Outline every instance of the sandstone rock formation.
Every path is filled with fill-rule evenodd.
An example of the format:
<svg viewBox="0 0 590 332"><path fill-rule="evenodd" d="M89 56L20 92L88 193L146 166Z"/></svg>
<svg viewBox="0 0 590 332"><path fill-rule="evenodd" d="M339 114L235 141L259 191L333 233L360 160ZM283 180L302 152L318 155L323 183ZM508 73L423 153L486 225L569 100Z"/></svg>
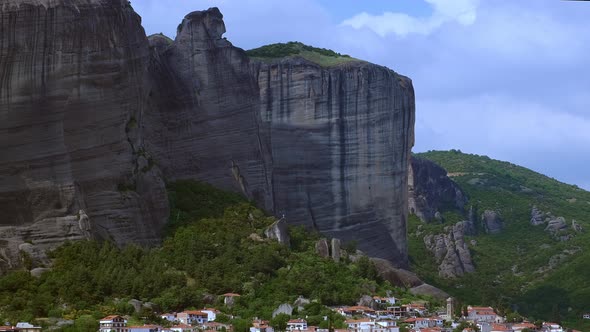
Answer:
<svg viewBox="0 0 590 332"><path fill-rule="evenodd" d="M464 235L474 235L475 231L473 225L470 221L462 221L451 227L444 227L448 234L428 235L424 238L424 242L428 250L432 252L436 261L439 266L438 270L441 277L446 278L456 278L475 271L470 252L467 244L464 240Z"/></svg>
<svg viewBox="0 0 590 332"><path fill-rule="evenodd" d="M362 251L406 267L407 172L413 140L414 94L411 81L384 67L360 61L325 67L297 57L255 63L223 37L225 27L221 13L215 8L186 15L174 41L158 34L146 39L139 17L125 0L9 0L1 6L2 27L0 55L0 148L4 152L0 158L0 240L0 269L11 268L19 254L17 245L28 241L43 251L67 240L93 238L150 245L157 242L169 211L164 180L198 179L222 188L239 192L276 216L285 215L287 222L312 228L346 243L354 239Z"/></svg>
<svg viewBox="0 0 590 332"><path fill-rule="evenodd" d="M416 157L411 157L411 167L409 168L408 195L409 211L417 216L423 221L430 221L434 218L442 222L442 217L440 213L443 209L455 209L462 212L467 202L467 197L456 183L449 178L446 171L434 162Z"/></svg>

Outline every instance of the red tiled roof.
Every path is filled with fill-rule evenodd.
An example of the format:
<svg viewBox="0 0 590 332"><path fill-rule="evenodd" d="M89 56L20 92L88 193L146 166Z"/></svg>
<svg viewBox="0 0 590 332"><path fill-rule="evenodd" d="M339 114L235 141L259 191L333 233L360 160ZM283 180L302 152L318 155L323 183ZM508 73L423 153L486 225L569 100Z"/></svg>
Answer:
<svg viewBox="0 0 590 332"><path fill-rule="evenodd" d="M199 316L208 316L208 314L204 312L196 310L188 310L181 313L192 315Z"/></svg>
<svg viewBox="0 0 590 332"><path fill-rule="evenodd" d="M102 320L112 320L116 318L122 318L121 316L117 315L110 315L101 319Z"/></svg>
<svg viewBox="0 0 590 332"><path fill-rule="evenodd" d="M512 331L512 329L508 328L506 325L502 324L492 324L492 331Z"/></svg>
<svg viewBox="0 0 590 332"><path fill-rule="evenodd" d="M303 319L292 319L287 322L289 323L307 323L307 321Z"/></svg>
<svg viewBox="0 0 590 332"><path fill-rule="evenodd" d="M129 329L134 328L146 328L153 329L160 328L161 330L162 326L154 325L144 325L142 326L130 326L126 327Z"/></svg>

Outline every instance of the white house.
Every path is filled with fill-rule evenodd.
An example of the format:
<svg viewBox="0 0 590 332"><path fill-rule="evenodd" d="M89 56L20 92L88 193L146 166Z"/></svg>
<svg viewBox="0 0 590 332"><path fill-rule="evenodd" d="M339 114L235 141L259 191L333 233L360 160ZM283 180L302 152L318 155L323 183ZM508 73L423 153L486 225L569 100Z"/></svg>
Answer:
<svg viewBox="0 0 590 332"><path fill-rule="evenodd" d="M395 305L396 303L396 298L394 297L384 297L374 296L373 299L376 303L384 305Z"/></svg>
<svg viewBox="0 0 590 332"><path fill-rule="evenodd" d="M201 311L194 310L190 310L188 311L184 311L176 315L178 321L184 324L191 325L202 325L208 321L208 314Z"/></svg>
<svg viewBox="0 0 590 332"><path fill-rule="evenodd" d="M197 331L196 328L193 327L185 324L177 324L179 325L175 325L168 329L171 331L174 332L192 332Z"/></svg>
<svg viewBox="0 0 590 332"><path fill-rule="evenodd" d="M217 315L221 312L216 309L212 308L207 308L200 310L200 311L207 314L208 315L207 320L210 322L215 321L217 316Z"/></svg>
<svg viewBox="0 0 590 332"><path fill-rule="evenodd" d="M467 319L471 320L475 322L496 323L503 323L504 319L496 314L492 307L480 307L468 306L468 314Z"/></svg>
<svg viewBox="0 0 590 332"><path fill-rule="evenodd" d="M161 319L167 320L171 322L173 322L177 320L176 313L164 313L160 315Z"/></svg>
<svg viewBox="0 0 590 332"><path fill-rule="evenodd" d="M127 325L127 321L123 317L116 315L112 315L103 318L99 321L100 325L99 332L128 332Z"/></svg>
<svg viewBox="0 0 590 332"><path fill-rule="evenodd" d="M434 327L435 325L435 321L430 319L431 318L410 318L403 321L408 324L413 328L416 329L420 329Z"/></svg>
<svg viewBox="0 0 590 332"><path fill-rule="evenodd" d="M345 321L345 323L348 327L348 331L357 332L365 332L372 331L375 327L375 322L373 321L369 318L362 318L360 319L350 319Z"/></svg>
<svg viewBox="0 0 590 332"><path fill-rule="evenodd" d="M543 331L546 332L562 332L564 331L562 327L559 324L550 322L544 322L542 328Z"/></svg>
<svg viewBox="0 0 590 332"><path fill-rule="evenodd" d="M590 319L590 313L587 313L583 315L583 319Z"/></svg>
<svg viewBox="0 0 590 332"><path fill-rule="evenodd" d="M23 332L40 332L42 329L42 327L35 326L27 322L18 322L16 326L16 331Z"/></svg>
<svg viewBox="0 0 590 332"><path fill-rule="evenodd" d="M303 319L292 319L287 322L287 331L296 331L307 330L308 328L307 321Z"/></svg>

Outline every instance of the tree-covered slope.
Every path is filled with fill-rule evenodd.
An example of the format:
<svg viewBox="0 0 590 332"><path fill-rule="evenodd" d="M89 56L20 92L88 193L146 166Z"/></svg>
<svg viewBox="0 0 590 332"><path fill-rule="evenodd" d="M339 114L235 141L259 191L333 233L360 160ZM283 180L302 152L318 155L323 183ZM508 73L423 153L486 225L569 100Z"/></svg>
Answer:
<svg viewBox="0 0 590 332"><path fill-rule="evenodd" d="M135 310L127 303L131 299L151 302L162 311L180 311L188 308L217 307L226 314L239 317L233 321L237 332L246 331L253 316L269 320L273 311L282 303L293 303L300 295L313 301L317 305L353 305L362 295L381 294L391 291L398 296L412 297L379 278L369 258L362 257L354 262L347 258L339 262L318 256L315 251L315 244L319 236L299 228L290 229L290 248L264 236L264 230L275 221L236 194L219 191L208 185L190 181L180 181L168 185L171 208L169 234L158 248L144 248L133 246L119 248L108 242L85 241L65 244L52 253L53 263L51 270L35 278L26 270L12 272L0 278L0 318L1 322L33 321L45 317L56 319L76 319L76 325L63 331L82 331L95 330L96 319L112 314L132 314ZM135 314L132 323L154 322L163 323L150 310ZM311 322L321 323L326 308L309 307L303 315L312 316ZM235 292L242 295L233 307L224 307L222 293Z"/></svg>
<svg viewBox="0 0 590 332"><path fill-rule="evenodd" d="M582 313L590 310L590 232L590 193L575 186L566 184L519 166L477 155L466 154L454 150L450 151L432 151L416 155L420 157L432 160L447 170L448 174L465 192L469 198L468 208L473 205L479 223L482 211L490 210L498 212L504 221L504 229L498 234L485 234L480 231L477 235L466 238L477 270L463 277L454 279L442 279L437 274L436 267L423 242L425 234L439 232L452 221L467 218L467 214L461 216L455 211L445 211L446 223L442 225L433 223L424 226L416 217L410 218L409 236L411 260L416 271L428 281L457 296L466 303L495 305L507 311L515 310L532 318L560 320L584 330L590 330L590 326L581 320ZM567 227L554 234L546 231L547 222L535 226L531 222L531 212L534 207L543 212L542 221L563 217ZM572 228L572 219L584 228L580 233Z"/></svg>

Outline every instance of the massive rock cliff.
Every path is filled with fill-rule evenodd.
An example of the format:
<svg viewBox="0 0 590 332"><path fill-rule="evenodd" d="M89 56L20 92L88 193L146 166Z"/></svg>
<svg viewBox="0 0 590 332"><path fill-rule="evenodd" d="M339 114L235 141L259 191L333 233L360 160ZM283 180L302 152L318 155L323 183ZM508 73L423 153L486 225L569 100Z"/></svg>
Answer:
<svg viewBox="0 0 590 332"><path fill-rule="evenodd" d="M260 89L260 117L264 127L270 128L269 140L271 148L272 164L266 175L272 186L272 210L279 214L285 213L290 222L302 224L346 241L358 240L360 249L372 256L402 262L406 254L406 235L407 173L410 149L413 144L414 98L411 81L385 68L365 63L348 63L329 68L325 68L305 60L295 58L266 63L256 63L253 67Z"/></svg>
<svg viewBox="0 0 590 332"><path fill-rule="evenodd" d="M150 51L138 16L124 0L4 0L0 5L0 152L0 269L10 268L19 256L19 243L28 242L42 251L66 240L93 237L113 240L118 243L134 242L149 244L157 241L168 212L164 185L156 168L142 173L137 167L141 162L142 133L134 126L141 115L146 92L143 88Z"/></svg>
<svg viewBox="0 0 590 332"><path fill-rule="evenodd" d="M407 174L410 152L413 143L414 97L411 81L389 69L359 61L326 67L295 57L266 62L251 61L244 52L223 38L225 28L221 13L216 9L188 14L180 25L174 42L162 36L145 37L139 18L125 0L11 0L1 6L0 67L0 205L2 229L0 234L12 256L22 242L29 241L35 246L50 246L67 239L90 237L148 244L156 242L169 210L163 181L190 178L206 181L221 188L240 192L267 210L294 224L304 225L345 241L356 240L359 248L370 255L386 259L400 266L406 265Z"/></svg>

